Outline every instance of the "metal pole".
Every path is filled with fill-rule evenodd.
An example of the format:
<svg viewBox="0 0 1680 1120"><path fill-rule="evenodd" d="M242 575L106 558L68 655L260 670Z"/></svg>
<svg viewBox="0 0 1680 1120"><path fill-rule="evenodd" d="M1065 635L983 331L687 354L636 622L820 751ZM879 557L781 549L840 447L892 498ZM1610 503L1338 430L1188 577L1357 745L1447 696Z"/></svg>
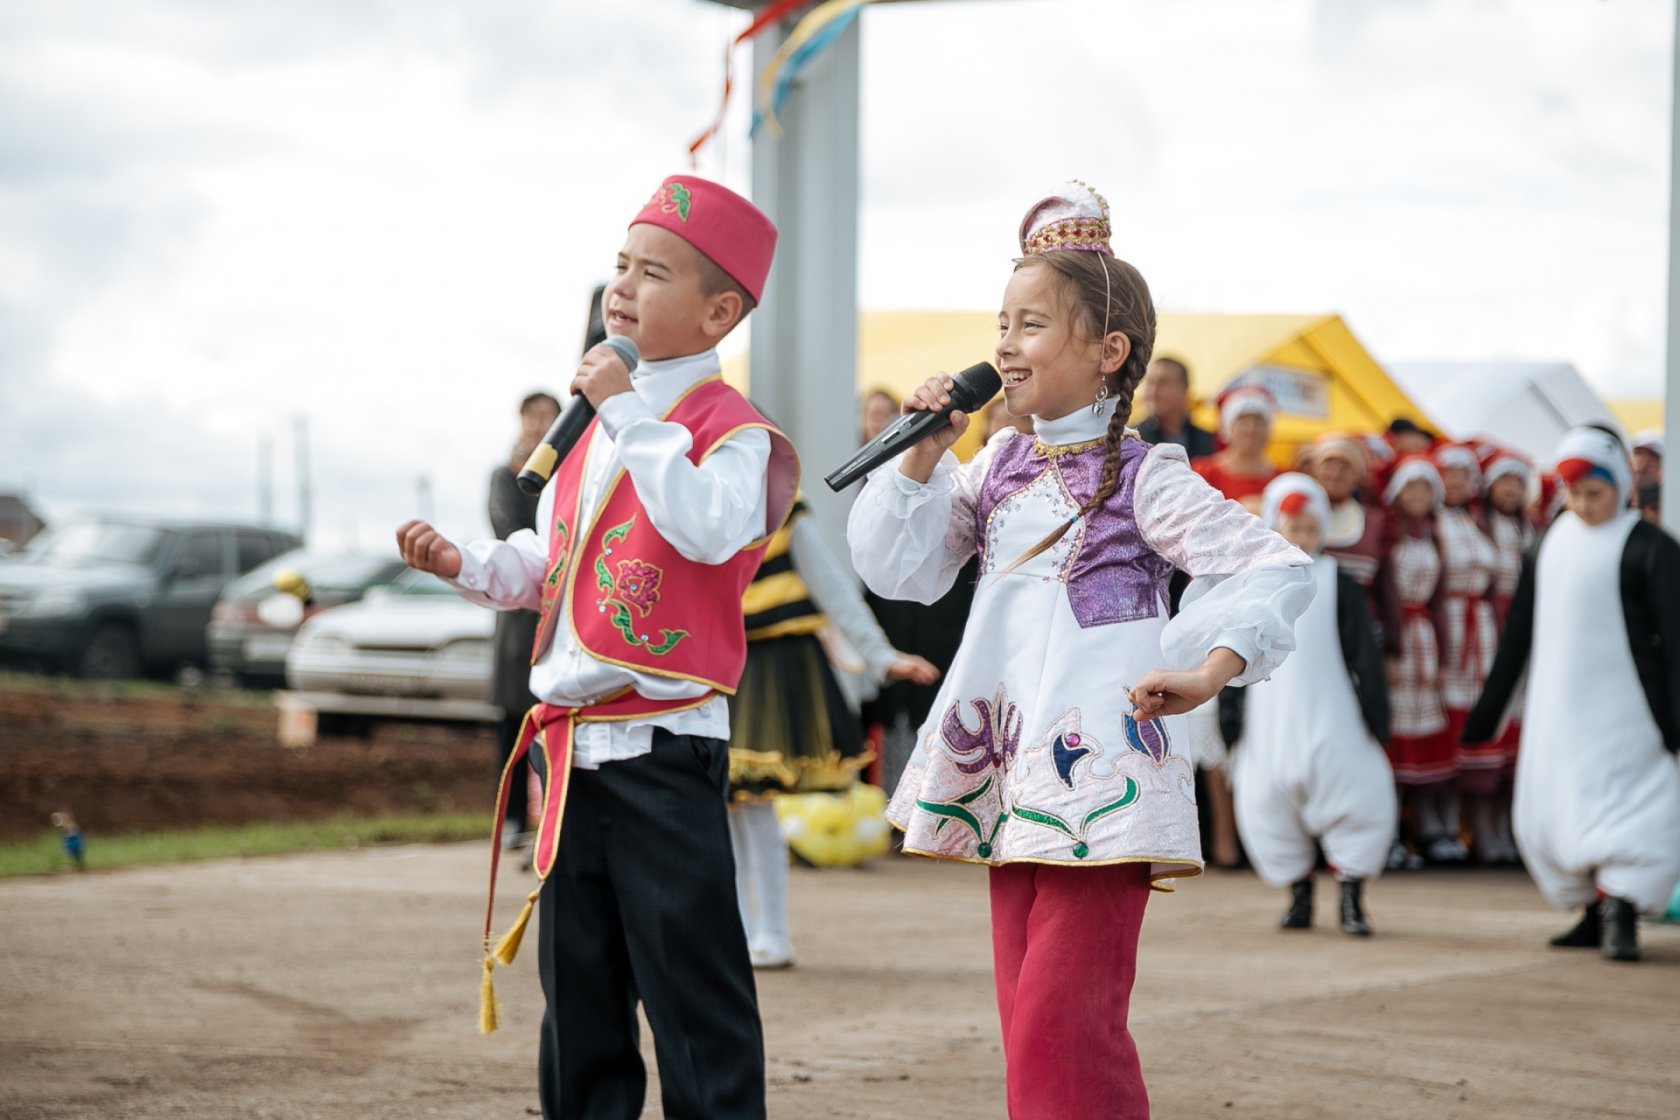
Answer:
<svg viewBox="0 0 1680 1120"><path fill-rule="evenodd" d="M307 542L311 518L311 484L309 470L308 441L308 418L299 414L295 419L295 447L299 494L299 509L298 516L299 536Z"/></svg>
<svg viewBox="0 0 1680 1120"><path fill-rule="evenodd" d="M265 526L273 526L273 457L274 447L272 437L265 435L259 440L258 455L258 497L259 523Z"/></svg>
<svg viewBox="0 0 1680 1120"><path fill-rule="evenodd" d="M1673 466L1667 460L1674 458L1673 446L1680 435L1680 193L1676 193L1680 185L1680 2L1675 5L1675 45L1671 60L1671 169L1670 188L1665 411L1665 441L1670 445L1665 456L1665 468ZM1680 484L1675 478L1665 477L1662 508L1664 525L1670 532L1680 535Z"/></svg>
<svg viewBox="0 0 1680 1120"><path fill-rule="evenodd" d="M751 319L751 397L792 437L802 459L805 495L818 524L837 555L845 558L844 527L852 496L831 494L819 479L854 451L857 443L856 362L860 19L803 72L783 107L780 139L761 127L752 148L752 197L779 226L778 245L764 300ZM760 72L793 25L785 22L757 37L753 49L753 73Z"/></svg>

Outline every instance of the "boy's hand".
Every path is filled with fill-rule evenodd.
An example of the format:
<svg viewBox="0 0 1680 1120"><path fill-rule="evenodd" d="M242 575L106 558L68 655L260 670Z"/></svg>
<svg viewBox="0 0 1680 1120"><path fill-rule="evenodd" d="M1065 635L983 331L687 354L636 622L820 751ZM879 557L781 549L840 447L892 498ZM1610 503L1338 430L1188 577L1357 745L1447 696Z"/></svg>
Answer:
<svg viewBox="0 0 1680 1120"><path fill-rule="evenodd" d="M450 579L459 575L462 566L460 550L427 523L419 520L412 520L403 524L397 531L397 540L401 557L408 566Z"/></svg>
<svg viewBox="0 0 1680 1120"><path fill-rule="evenodd" d="M618 352L603 343L591 348L585 355L570 387L572 392L582 394L597 410L604 401L619 394L632 391L630 372Z"/></svg>
<svg viewBox="0 0 1680 1120"><path fill-rule="evenodd" d="M900 470L905 476L922 483L928 481L944 452L960 438L969 425L969 416L961 411L952 411L949 426L936 431L906 452L901 462ZM925 411L939 411L951 403L950 390L954 384L953 378L942 373L929 379L904 401L902 412Z"/></svg>

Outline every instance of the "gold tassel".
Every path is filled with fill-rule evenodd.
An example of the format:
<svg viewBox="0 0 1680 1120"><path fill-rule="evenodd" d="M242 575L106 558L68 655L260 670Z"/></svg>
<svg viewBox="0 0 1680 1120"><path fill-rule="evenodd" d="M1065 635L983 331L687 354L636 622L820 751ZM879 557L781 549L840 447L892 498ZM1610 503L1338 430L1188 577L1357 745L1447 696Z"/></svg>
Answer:
<svg viewBox="0 0 1680 1120"><path fill-rule="evenodd" d="M494 952L495 959L504 965L511 965L517 953L527 926L532 916L534 906L539 896L540 888L529 895L515 922L499 941Z"/></svg>
<svg viewBox="0 0 1680 1120"><path fill-rule="evenodd" d="M494 961L490 955L486 954L483 964L483 975L481 985L479 1017L479 1027L482 1034L487 1035L496 1031L499 1025L499 1007L496 998L492 976Z"/></svg>

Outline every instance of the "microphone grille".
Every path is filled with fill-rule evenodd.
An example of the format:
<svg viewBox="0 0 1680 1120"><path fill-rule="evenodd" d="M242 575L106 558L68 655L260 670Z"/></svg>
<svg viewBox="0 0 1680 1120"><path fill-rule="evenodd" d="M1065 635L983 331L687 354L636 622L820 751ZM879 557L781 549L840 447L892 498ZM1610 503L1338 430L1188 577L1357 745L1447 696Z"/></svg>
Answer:
<svg viewBox="0 0 1680 1120"><path fill-rule="evenodd" d="M976 411L992 399L1002 387L1001 377L991 363L981 362L965 369L953 376L952 400L954 405L965 413Z"/></svg>
<svg viewBox="0 0 1680 1120"><path fill-rule="evenodd" d="M634 342L628 338L620 336L608 336L603 343L616 351L629 370L634 371L639 364L640 359L638 348Z"/></svg>

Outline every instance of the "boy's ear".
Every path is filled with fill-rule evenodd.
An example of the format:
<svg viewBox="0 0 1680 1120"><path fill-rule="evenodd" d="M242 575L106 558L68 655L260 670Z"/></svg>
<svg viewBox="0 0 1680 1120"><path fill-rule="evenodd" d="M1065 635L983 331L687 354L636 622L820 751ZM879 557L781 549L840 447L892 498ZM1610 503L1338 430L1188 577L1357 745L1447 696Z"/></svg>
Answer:
<svg viewBox="0 0 1680 1120"><path fill-rule="evenodd" d="M720 339L729 333L740 321L744 314L744 306L741 294L727 290L710 297L707 302L706 313L702 326L709 337Z"/></svg>

